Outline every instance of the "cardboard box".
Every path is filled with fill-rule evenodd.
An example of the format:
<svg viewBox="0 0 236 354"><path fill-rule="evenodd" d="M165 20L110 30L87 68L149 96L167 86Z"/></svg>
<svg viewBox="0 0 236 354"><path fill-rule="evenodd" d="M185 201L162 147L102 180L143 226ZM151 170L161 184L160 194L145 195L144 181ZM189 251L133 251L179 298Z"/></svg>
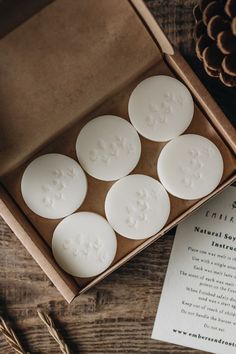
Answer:
<svg viewBox="0 0 236 354"><path fill-rule="evenodd" d="M186 217L208 199L218 193L235 180L236 174L235 152L236 148L236 135L234 129L204 87L178 52L172 46L141 0L104 0L94 1L58 0L45 8L0 41L0 56L1 86L0 123L1 127L0 158L0 213L22 243L68 302L91 287L153 242ZM155 74L165 74L177 77L185 83L191 91L195 101L195 111L194 118L186 133L196 133L209 138L217 145L223 156L225 167L221 182L215 191L201 200L187 201L170 196L172 208L169 219L163 230L149 239L136 241L117 235L118 247L116 258L109 269L95 278L85 279L74 278L62 271L53 258L50 246L53 230L60 220L50 220L42 218L30 211L23 201L20 190L20 181L24 170L28 163L37 156L49 152L63 153L76 159L75 143L78 132L87 121L101 114L114 114L128 119L127 106L129 95L140 80ZM113 182L103 182L88 176L89 192L80 210L89 210L104 215L104 198ZM144 173L156 178L156 160L165 143L154 143L141 137L142 147L141 161L132 173Z"/></svg>

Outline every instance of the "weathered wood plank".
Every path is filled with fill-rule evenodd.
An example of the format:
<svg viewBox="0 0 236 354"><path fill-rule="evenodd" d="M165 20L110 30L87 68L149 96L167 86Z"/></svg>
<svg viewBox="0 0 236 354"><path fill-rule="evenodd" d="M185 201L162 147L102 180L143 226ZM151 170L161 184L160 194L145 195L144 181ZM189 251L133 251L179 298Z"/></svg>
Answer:
<svg viewBox="0 0 236 354"><path fill-rule="evenodd" d="M37 316L36 311L37 306L50 311L61 329L64 336L71 344L75 352L88 353L181 353L194 353L194 350L184 350L170 344L153 341L150 337L170 252L174 236L166 236L143 252L93 289L83 295L70 305L65 302L6 225L1 220L0 247L0 261L1 271L0 276L1 286L0 291L1 311L9 318L25 346L34 353L58 353L57 347L48 335ZM4 341L0 341L0 353L9 353Z"/></svg>

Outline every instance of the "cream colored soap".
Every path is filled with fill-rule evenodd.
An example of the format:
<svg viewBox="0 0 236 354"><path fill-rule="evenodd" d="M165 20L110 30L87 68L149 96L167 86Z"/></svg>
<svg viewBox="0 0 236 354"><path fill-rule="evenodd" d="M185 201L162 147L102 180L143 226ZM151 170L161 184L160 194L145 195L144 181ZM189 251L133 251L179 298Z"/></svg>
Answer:
<svg viewBox="0 0 236 354"><path fill-rule="evenodd" d="M21 182L21 190L23 198L28 207L35 213L43 217L51 219L55 219L64 217L72 213L78 209L84 200L87 192L87 182L85 174L82 169L76 161L69 157L61 154L52 153L40 156L30 163L25 170Z"/></svg>
<svg viewBox="0 0 236 354"><path fill-rule="evenodd" d="M135 88L130 97L128 105L128 109L130 120L133 125L141 135L150 140L158 142L162 142L170 140L178 136L184 132L190 124L192 120L194 111L194 103L191 95L187 87L178 80L168 76L160 75L150 77L144 80Z"/></svg>
<svg viewBox="0 0 236 354"><path fill-rule="evenodd" d="M133 170L139 161L141 153L141 145L139 137L136 131L130 123L124 119L113 115L104 115L96 118L90 121L83 127L78 136L76 144L76 150L78 159L81 165L88 174L98 179L106 181L113 181L125 176Z"/></svg>
<svg viewBox="0 0 236 354"><path fill-rule="evenodd" d="M52 248L53 254L57 262L65 271L74 276L79 277L90 277L98 275L107 269L112 262L116 254L117 245L116 236L113 230L105 218L97 214L90 212L79 212L69 216L60 222L54 231L52 242Z"/></svg>
<svg viewBox="0 0 236 354"><path fill-rule="evenodd" d="M193 134L187 134L176 138L164 146L157 162L157 172L161 182L169 193L179 198L189 200L202 198L212 192L218 185L222 177L224 168L221 154L216 145L206 138L202 136Z"/></svg>
<svg viewBox="0 0 236 354"><path fill-rule="evenodd" d="M134 174L125 177L113 184L106 196L105 203L105 213L108 220L114 230L123 236L132 239L145 239L155 234L163 228L169 216L170 210L170 203L168 195L163 186L155 179L146 175Z"/></svg>

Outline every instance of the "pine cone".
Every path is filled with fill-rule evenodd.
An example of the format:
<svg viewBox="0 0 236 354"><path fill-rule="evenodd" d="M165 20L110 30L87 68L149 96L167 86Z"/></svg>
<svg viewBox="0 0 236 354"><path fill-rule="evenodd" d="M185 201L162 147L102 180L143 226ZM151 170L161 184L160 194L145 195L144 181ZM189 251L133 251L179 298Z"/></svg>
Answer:
<svg viewBox="0 0 236 354"><path fill-rule="evenodd" d="M194 15L196 22L195 34L196 46L196 53L198 57L203 63L206 73L213 77L219 77L222 82L227 86L232 87L236 86L236 0L200 0L194 9Z"/></svg>

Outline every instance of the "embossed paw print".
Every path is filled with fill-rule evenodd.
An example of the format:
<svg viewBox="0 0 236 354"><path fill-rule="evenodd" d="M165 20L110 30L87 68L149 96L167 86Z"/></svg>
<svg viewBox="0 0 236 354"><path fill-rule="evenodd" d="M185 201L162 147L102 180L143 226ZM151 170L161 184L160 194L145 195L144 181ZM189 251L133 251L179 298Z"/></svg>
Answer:
<svg viewBox="0 0 236 354"><path fill-rule="evenodd" d="M138 190L136 193L138 198L145 199L149 197L148 191L147 190L143 188L143 189Z"/></svg>
<svg viewBox="0 0 236 354"><path fill-rule="evenodd" d="M52 183L56 188L58 190L63 190L66 186L65 182L60 180L61 179L54 179L52 182Z"/></svg>
<svg viewBox="0 0 236 354"><path fill-rule="evenodd" d="M137 226L137 221L133 216L129 216L126 220L126 222L129 227L133 227L136 228Z"/></svg>
<svg viewBox="0 0 236 354"><path fill-rule="evenodd" d="M187 152L189 153L191 157L195 158L200 157L201 153L200 150L192 148L193 149L191 149Z"/></svg>
<svg viewBox="0 0 236 354"><path fill-rule="evenodd" d="M107 142L102 139L99 139L96 143L96 148L89 151L89 156L90 160L94 162L98 160L104 162L105 164L109 164L111 160L116 158L120 156L121 149L122 150L124 150L130 153L134 152L135 150L132 144L128 143L127 139L125 137L121 136L115 135L113 139L110 143Z"/></svg>
<svg viewBox="0 0 236 354"><path fill-rule="evenodd" d="M183 182L186 187L193 187L193 179L190 177L186 176L183 178Z"/></svg>
<svg viewBox="0 0 236 354"><path fill-rule="evenodd" d="M79 245L81 245L84 239L84 235L81 233L80 233L76 235L76 243Z"/></svg>
<svg viewBox="0 0 236 354"><path fill-rule="evenodd" d="M101 249L103 246L103 245L102 241L98 238L97 238L94 243L93 246L94 249L97 250Z"/></svg>
<svg viewBox="0 0 236 354"><path fill-rule="evenodd" d="M158 191L154 189L152 189L151 191L151 195L155 200L159 200L158 199L160 195L159 191Z"/></svg>
<svg viewBox="0 0 236 354"><path fill-rule="evenodd" d="M65 182L61 181L60 181L57 186L57 190L62 191L65 187L66 189L66 185L67 186Z"/></svg>
<svg viewBox="0 0 236 354"><path fill-rule="evenodd" d="M204 147L202 150L203 153L206 157L211 158L213 155L214 157L215 152L213 148L209 147Z"/></svg>
<svg viewBox="0 0 236 354"><path fill-rule="evenodd" d="M195 179L198 180L202 178L202 173L198 171L197 170L194 174Z"/></svg>
<svg viewBox="0 0 236 354"><path fill-rule="evenodd" d="M202 173L198 170L193 172L192 173L192 174L185 176L182 181L183 181L183 182L186 187L190 187L190 188L194 186L195 182L201 179L202 179Z"/></svg>
<svg viewBox="0 0 236 354"><path fill-rule="evenodd" d="M182 106L184 101L182 95L178 94L175 94L170 92L166 92L164 95L164 97L165 101L169 103L173 103L177 104L177 103Z"/></svg>
<svg viewBox="0 0 236 354"><path fill-rule="evenodd" d="M118 146L123 148L125 146L126 140L124 137L120 136L115 135L117 136L115 136L115 141Z"/></svg>
<svg viewBox="0 0 236 354"><path fill-rule="evenodd" d="M194 170L201 169L203 166L203 162L198 158L194 159L192 159L190 160L190 164Z"/></svg>
<svg viewBox="0 0 236 354"><path fill-rule="evenodd" d="M101 160L107 164L108 162L109 164L110 158L108 154L107 154L102 154L101 156Z"/></svg>
<svg viewBox="0 0 236 354"><path fill-rule="evenodd" d="M85 247L85 248L82 249L82 252L83 256L87 257L89 253L89 249Z"/></svg>
<svg viewBox="0 0 236 354"><path fill-rule="evenodd" d="M107 146L106 142L102 139L98 139L96 143L96 148L89 151L89 157L92 162L94 162L100 159L101 160L105 162L108 162L108 154L106 153L107 147Z"/></svg>
<svg viewBox="0 0 236 354"><path fill-rule="evenodd" d="M146 213L141 213L139 216L139 220L142 221L147 221L148 218Z"/></svg>
<svg viewBox="0 0 236 354"><path fill-rule="evenodd" d="M44 205L49 208L53 208L55 203L54 199L50 197L44 197L42 200Z"/></svg>
<svg viewBox="0 0 236 354"><path fill-rule="evenodd" d="M163 115L158 117L158 122L162 124L165 123L169 122L168 121L168 120L167 116Z"/></svg>
<svg viewBox="0 0 236 354"><path fill-rule="evenodd" d="M94 149L92 150L90 150L89 153L89 159L94 162L95 161L98 159L98 152Z"/></svg>
<svg viewBox="0 0 236 354"><path fill-rule="evenodd" d="M65 240L62 245L62 246L65 250L69 249L71 245L71 241L69 240Z"/></svg>
<svg viewBox="0 0 236 354"><path fill-rule="evenodd" d="M202 179L203 178L202 171L203 166L204 168L203 149L192 148L188 150L188 154L190 155L190 158L187 165L186 164L181 166L180 168L182 172L184 175L182 181L185 186L188 187L192 188L198 180Z"/></svg>
<svg viewBox="0 0 236 354"><path fill-rule="evenodd" d="M156 104L151 103L148 107L150 112L155 113L159 112L160 111L160 107Z"/></svg>
<svg viewBox="0 0 236 354"><path fill-rule="evenodd" d="M102 139L99 139L97 142L97 147L102 150L106 150L107 146L106 142Z"/></svg>
<svg viewBox="0 0 236 354"><path fill-rule="evenodd" d="M76 169L73 167L69 168L67 168L67 176L69 176L72 180L75 176L76 178L77 173Z"/></svg>
<svg viewBox="0 0 236 354"><path fill-rule="evenodd" d="M133 144L129 143L128 145L127 143L126 150L128 153L129 155L129 153L133 153L135 150L135 148Z"/></svg>
<svg viewBox="0 0 236 354"><path fill-rule="evenodd" d="M126 207L128 214L133 214L138 210L132 205L130 205Z"/></svg>
<svg viewBox="0 0 236 354"><path fill-rule="evenodd" d="M63 190L66 186L66 184L62 179L64 175L64 171L60 169L56 169L51 172L54 176L54 178L50 183L42 185L42 189L45 195L44 196L42 200L44 205L49 208L53 208L55 205L56 200L60 200L64 199L64 196L62 192Z"/></svg>
<svg viewBox="0 0 236 354"><path fill-rule="evenodd" d="M46 185L42 185L42 190L45 192L49 192L53 189L52 188L49 184L44 184Z"/></svg>
<svg viewBox="0 0 236 354"><path fill-rule="evenodd" d="M111 155L117 157L119 154L119 149L116 143L112 142L109 146L110 152Z"/></svg>
<svg viewBox="0 0 236 354"><path fill-rule="evenodd" d="M158 123L160 124L166 123L168 120L168 114L172 112L172 108L169 103L168 103L164 101L160 104L160 106L156 104L149 104L148 108L150 114L147 115L145 119L148 126L152 128L157 128Z"/></svg>
<svg viewBox="0 0 236 354"><path fill-rule="evenodd" d="M168 103L164 101L161 103L161 108L162 112L166 115L167 114L169 114L173 112L173 107Z"/></svg>
<svg viewBox="0 0 236 354"><path fill-rule="evenodd" d="M76 256L75 257L79 255L79 249L78 248L74 248L72 254L74 255L72 256Z"/></svg>
<svg viewBox="0 0 236 354"><path fill-rule="evenodd" d="M140 222L149 220L148 219L147 211L151 208L148 202L150 195L146 188L141 188L140 190L136 191L136 197L134 203L127 206L126 208L129 216L126 220L126 222L130 228L131 227L137 228L139 223Z"/></svg>
<svg viewBox="0 0 236 354"><path fill-rule="evenodd" d="M158 123L163 123L167 122L167 112L168 114L170 110L169 105L166 105L163 101L160 106L156 104L149 104L148 108L150 114L147 115L145 119L146 120L146 124L151 128L157 128Z"/></svg>
<svg viewBox="0 0 236 354"><path fill-rule="evenodd" d="M127 139L124 137L119 137L120 147L123 149L125 149L127 144Z"/></svg>
<svg viewBox="0 0 236 354"><path fill-rule="evenodd" d="M173 93L169 92L167 92L164 94L164 98L165 102L171 103L175 102Z"/></svg>
<svg viewBox="0 0 236 354"><path fill-rule="evenodd" d="M137 205L139 210L144 211L149 209L150 207L147 201L143 200L139 200L141 199L137 200Z"/></svg>
<svg viewBox="0 0 236 354"><path fill-rule="evenodd" d="M101 253L99 258L102 263L105 263L107 261L108 257L107 253L103 252L104 253Z"/></svg>
<svg viewBox="0 0 236 354"><path fill-rule="evenodd" d="M145 119L147 124L147 125L152 128L154 128L156 124L156 120L152 115L148 115L148 117L147 115Z"/></svg>
<svg viewBox="0 0 236 354"><path fill-rule="evenodd" d="M93 243L90 241L88 242L84 244L83 243L82 252L84 256L88 256L93 248Z"/></svg>
<svg viewBox="0 0 236 354"><path fill-rule="evenodd" d="M60 169L56 169L52 171L53 175L57 178L59 178L63 177L64 174L62 170Z"/></svg>
<svg viewBox="0 0 236 354"><path fill-rule="evenodd" d="M57 192L56 194L55 192L55 199L58 200L63 200L64 198L63 194L61 192Z"/></svg>

